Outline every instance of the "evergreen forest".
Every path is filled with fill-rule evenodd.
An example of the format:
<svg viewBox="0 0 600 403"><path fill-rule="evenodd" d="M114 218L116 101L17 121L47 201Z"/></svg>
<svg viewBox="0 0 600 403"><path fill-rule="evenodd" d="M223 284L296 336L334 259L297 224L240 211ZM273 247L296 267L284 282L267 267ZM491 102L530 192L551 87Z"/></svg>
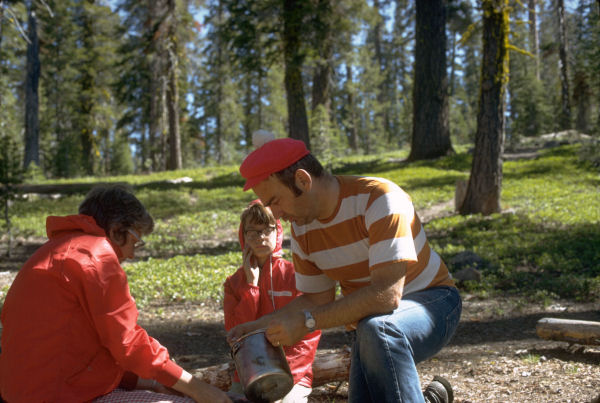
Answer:
<svg viewBox="0 0 600 403"><path fill-rule="evenodd" d="M443 0L422 2L395 0L0 0L0 137L5 156L5 170L25 170L29 179L50 179L131 174L239 163L251 146L252 132L266 128L278 137L300 138L326 163L342 155L366 155L411 147L409 159L420 160L453 153L455 145L476 143L479 111L486 105L482 93L493 82L503 84L496 103L500 118L500 146L507 148L520 139L570 129L596 136L600 133L600 4L594 0ZM490 82L483 78L486 43L496 41L505 55ZM486 36L486 18L500 9L501 34Z"/></svg>

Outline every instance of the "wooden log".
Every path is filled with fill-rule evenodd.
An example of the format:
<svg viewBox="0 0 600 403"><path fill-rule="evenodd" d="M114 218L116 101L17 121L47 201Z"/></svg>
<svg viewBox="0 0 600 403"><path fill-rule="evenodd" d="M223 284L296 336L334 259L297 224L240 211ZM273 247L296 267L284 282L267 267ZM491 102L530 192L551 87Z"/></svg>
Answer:
<svg viewBox="0 0 600 403"><path fill-rule="evenodd" d="M600 322L591 321L575 320L552 318L542 318L537 322L536 329L537 335L542 338L551 340L564 341L585 345L600 345Z"/></svg>
<svg viewBox="0 0 600 403"><path fill-rule="evenodd" d="M327 383L332 382L348 380L351 357L350 347L345 347L343 349L331 352L318 352L313 363L313 387L317 387ZM222 390L226 391L230 388L234 371L235 371L235 363L232 361L227 363L203 368L192 371L193 375L214 386Z"/></svg>

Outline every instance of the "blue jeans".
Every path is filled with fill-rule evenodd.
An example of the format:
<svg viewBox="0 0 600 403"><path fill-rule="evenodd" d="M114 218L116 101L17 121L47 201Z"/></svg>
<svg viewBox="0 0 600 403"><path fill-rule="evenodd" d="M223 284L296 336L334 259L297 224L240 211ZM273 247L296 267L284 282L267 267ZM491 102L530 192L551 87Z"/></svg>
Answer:
<svg viewBox="0 0 600 403"><path fill-rule="evenodd" d="M397 309L389 314L368 316L359 321L356 332L356 339L352 347L352 357L349 380L349 402L353 403L412 402L424 402L416 364L431 357L441 350L449 341L457 328L462 308L462 303L457 289L443 286L431 288L404 296Z"/></svg>

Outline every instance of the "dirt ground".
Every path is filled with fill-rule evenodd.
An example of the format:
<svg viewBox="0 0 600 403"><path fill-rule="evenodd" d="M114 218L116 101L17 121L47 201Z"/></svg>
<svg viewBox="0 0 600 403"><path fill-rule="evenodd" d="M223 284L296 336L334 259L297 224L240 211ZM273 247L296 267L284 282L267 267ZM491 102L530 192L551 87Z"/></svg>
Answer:
<svg viewBox="0 0 600 403"><path fill-rule="evenodd" d="M480 402L591 402L600 395L600 346L569 345L565 342L543 340L536 335L535 327L538 320L547 317L600 321L600 305L591 303L581 304L570 301L563 301L547 306L525 303L522 298L510 297L481 300L463 293L463 312L457 332L449 345L433 358L418 365L423 387L436 375L443 375L453 384L456 403ZM225 363L231 360L223 326L223 313L218 306L188 305L151 307L140 312L139 322L149 333L167 347L175 360L189 371ZM11 282L23 261L39 244L24 242L16 248L12 259L7 259L3 254L0 260L0 287ZM315 388L309 402L347 402L347 382L335 382ZM325 331L319 345L319 351L330 352L348 345L349 339L342 327Z"/></svg>
<svg viewBox="0 0 600 403"><path fill-rule="evenodd" d="M460 325L451 343L433 358L418 365L423 386L437 374L449 379L455 391L455 402L590 402L600 394L600 346L571 346L567 343L540 339L535 332L536 321L544 317L550 317L600 321L599 305L564 302L549 306L525 305L518 298L498 298L490 300L479 300L463 294L464 307ZM150 333L168 347L179 364L190 370L229 362L229 347L224 339L223 316L219 308L206 306L163 306L160 315L150 310L141 313L140 321ZM310 402L347 402L347 382L337 382L315 388ZM332 329L324 332L318 351L329 351L347 346L348 338L343 329Z"/></svg>

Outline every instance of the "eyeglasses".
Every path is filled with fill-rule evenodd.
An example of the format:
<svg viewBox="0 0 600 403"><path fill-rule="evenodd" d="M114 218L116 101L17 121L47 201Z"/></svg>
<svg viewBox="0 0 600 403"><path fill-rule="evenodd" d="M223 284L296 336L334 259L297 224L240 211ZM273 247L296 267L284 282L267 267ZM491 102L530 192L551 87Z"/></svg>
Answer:
<svg viewBox="0 0 600 403"><path fill-rule="evenodd" d="M139 249L145 246L145 241L141 239L141 238L138 234L138 233L131 229L128 229L128 232L134 236L137 240L134 245L134 249Z"/></svg>
<svg viewBox="0 0 600 403"><path fill-rule="evenodd" d="M268 236L275 230L275 226L268 226L263 229L259 230L250 229L245 231L245 234L248 239L256 239L260 237L261 236Z"/></svg>

